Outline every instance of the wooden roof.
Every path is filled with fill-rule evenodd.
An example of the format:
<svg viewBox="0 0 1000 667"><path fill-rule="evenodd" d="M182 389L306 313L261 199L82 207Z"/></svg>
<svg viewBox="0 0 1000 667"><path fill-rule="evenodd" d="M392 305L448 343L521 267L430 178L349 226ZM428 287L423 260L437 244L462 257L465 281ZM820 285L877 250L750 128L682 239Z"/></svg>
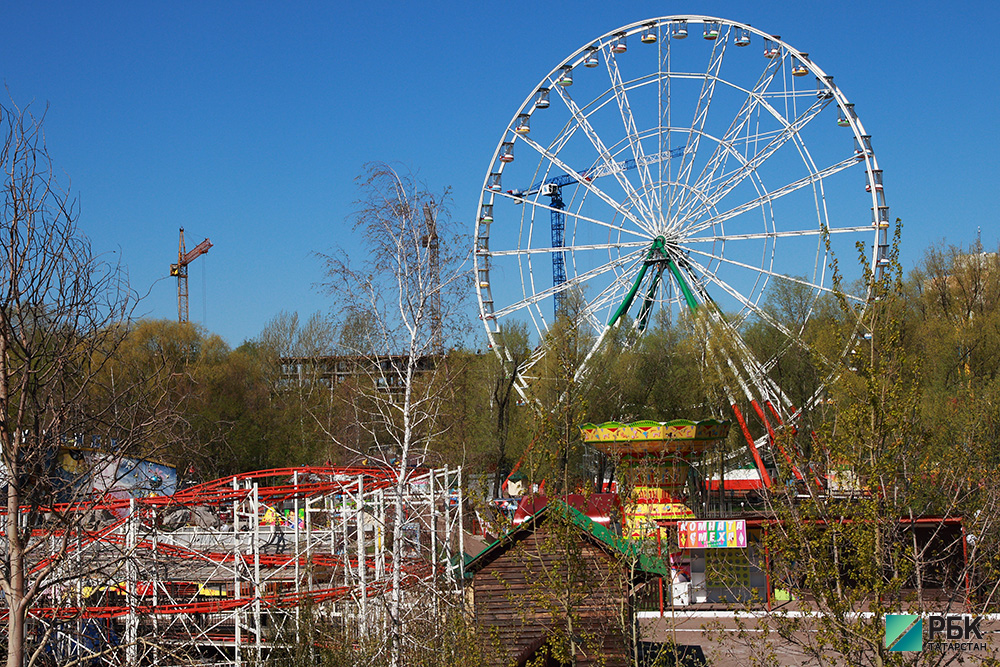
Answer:
<svg viewBox="0 0 1000 667"><path fill-rule="evenodd" d="M475 557L467 558L465 565L465 576L470 579L477 570L492 562L514 545L529 535L543 522L551 516L557 516L566 520L577 527L589 538L600 545L610 553L617 554L636 563L638 571L642 573L670 577L669 567L663 559L654 558L642 553L639 541L624 539L617 535L562 499L552 498L545 506L538 510L528 519L499 537Z"/></svg>

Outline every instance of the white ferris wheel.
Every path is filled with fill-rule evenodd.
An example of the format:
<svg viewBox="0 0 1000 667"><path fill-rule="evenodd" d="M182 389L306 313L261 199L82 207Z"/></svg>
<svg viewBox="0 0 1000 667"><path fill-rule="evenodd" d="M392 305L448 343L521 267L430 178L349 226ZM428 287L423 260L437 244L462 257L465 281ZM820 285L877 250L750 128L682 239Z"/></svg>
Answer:
<svg viewBox="0 0 1000 667"><path fill-rule="evenodd" d="M788 341L783 350L796 347L813 306L795 327L778 321L765 306L770 291L790 286L812 304L837 290L862 313L872 284L857 275L835 288L830 260L837 255L842 269L852 265L860 242L878 273L887 262L890 222L879 168L868 136L851 102L807 53L748 25L712 17L685 15L656 18L624 26L585 44L541 79L503 130L484 180L475 227L475 272L480 313L493 349L504 356L502 329L512 322L524 322L542 339L571 295L581 304L576 312L592 328L595 351L612 327L629 326L641 333L659 308L672 317L711 302L726 314L726 323L735 333L747 322L762 322ZM741 343L739 358L731 362L743 391L785 413L795 410L770 375L774 359L757 359Z"/></svg>

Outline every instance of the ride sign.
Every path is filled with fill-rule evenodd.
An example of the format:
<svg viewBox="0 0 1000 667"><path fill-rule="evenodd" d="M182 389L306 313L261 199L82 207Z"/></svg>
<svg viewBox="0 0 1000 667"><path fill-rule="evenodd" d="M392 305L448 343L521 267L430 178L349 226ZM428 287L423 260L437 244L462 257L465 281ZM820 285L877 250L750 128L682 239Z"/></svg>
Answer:
<svg viewBox="0 0 1000 667"><path fill-rule="evenodd" d="M746 520L695 520L677 522L679 547L685 549L712 548L745 548L747 543Z"/></svg>

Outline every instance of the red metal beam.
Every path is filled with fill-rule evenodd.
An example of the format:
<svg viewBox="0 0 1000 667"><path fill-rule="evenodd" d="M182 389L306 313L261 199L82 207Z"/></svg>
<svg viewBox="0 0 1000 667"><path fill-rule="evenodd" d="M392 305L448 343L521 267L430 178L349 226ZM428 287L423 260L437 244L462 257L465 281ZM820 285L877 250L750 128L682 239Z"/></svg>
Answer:
<svg viewBox="0 0 1000 667"><path fill-rule="evenodd" d="M765 466L752 438L742 414L735 402L731 406L743 433L756 464L760 475L766 488L770 488L772 484L771 478L767 471Z"/></svg>

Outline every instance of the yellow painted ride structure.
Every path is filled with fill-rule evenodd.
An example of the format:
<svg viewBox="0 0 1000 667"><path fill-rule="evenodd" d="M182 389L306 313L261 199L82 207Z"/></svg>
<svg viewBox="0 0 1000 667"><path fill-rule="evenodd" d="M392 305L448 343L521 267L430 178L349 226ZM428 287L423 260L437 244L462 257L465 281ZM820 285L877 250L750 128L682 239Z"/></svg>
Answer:
<svg viewBox="0 0 1000 667"><path fill-rule="evenodd" d="M585 424L580 428L584 442L595 447L615 461L619 472L619 482L628 490L629 498L624 517L625 534L634 538L646 537L657 532L657 520L679 520L696 518L686 503L684 492L690 464L700 458L707 449L728 436L730 425L728 421L709 420L695 421L679 419L666 422L640 421L628 424L608 422L599 425Z"/></svg>

